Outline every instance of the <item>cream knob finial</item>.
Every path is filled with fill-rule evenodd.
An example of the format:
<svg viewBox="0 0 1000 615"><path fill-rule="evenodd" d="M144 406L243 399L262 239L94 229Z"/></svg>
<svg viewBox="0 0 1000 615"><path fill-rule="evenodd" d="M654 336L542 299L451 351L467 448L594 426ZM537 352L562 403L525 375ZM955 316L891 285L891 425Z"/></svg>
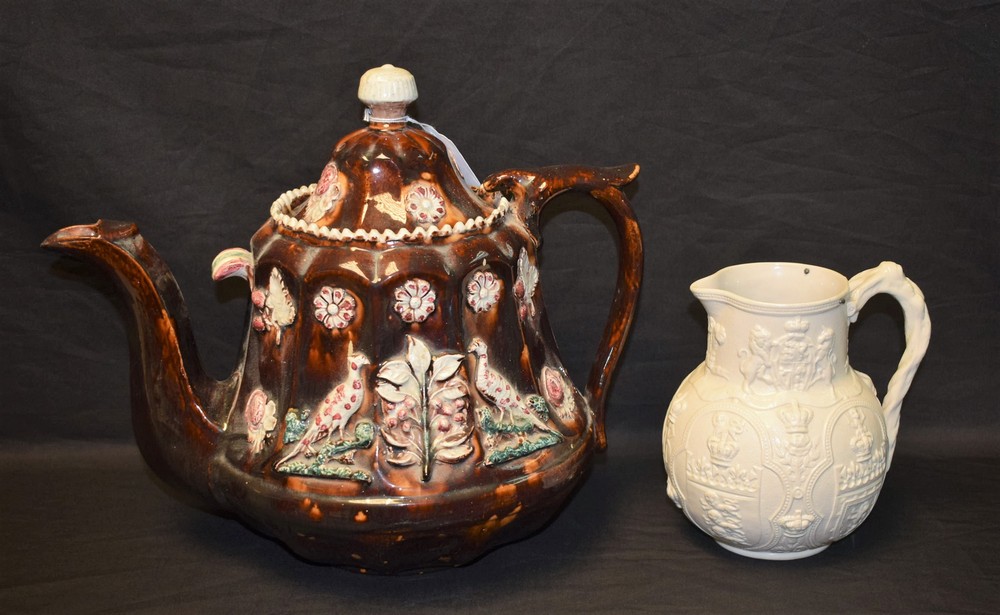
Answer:
<svg viewBox="0 0 1000 615"><path fill-rule="evenodd" d="M358 91L358 96L361 101L368 106L397 103L405 105L415 101L418 96L414 77L409 71L388 64L368 70L361 78Z"/></svg>

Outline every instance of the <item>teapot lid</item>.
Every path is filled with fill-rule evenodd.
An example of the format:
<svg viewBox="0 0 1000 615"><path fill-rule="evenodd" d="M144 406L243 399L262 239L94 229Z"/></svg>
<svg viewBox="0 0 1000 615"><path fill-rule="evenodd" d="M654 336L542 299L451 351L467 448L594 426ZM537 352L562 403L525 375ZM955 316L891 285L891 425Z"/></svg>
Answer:
<svg viewBox="0 0 1000 615"><path fill-rule="evenodd" d="M272 204L271 217L280 227L336 241L388 242L393 241L416 241L487 230L509 210L509 203L501 197L488 201L481 198L463 178L448 146L406 114L406 107L418 97L415 81L409 71L388 64L367 71L360 80L358 97L368 107L364 116L369 125L343 138L335 147L317 182L285 193Z"/></svg>

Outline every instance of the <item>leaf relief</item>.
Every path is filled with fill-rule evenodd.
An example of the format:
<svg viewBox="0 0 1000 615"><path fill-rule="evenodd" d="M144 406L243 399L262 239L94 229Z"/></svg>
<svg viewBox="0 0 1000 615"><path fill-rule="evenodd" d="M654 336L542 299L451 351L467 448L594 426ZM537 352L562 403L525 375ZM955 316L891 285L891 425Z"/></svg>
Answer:
<svg viewBox="0 0 1000 615"><path fill-rule="evenodd" d="M377 372L376 392L382 400L381 435L388 447L387 462L400 467L420 465L422 481L429 481L433 462L458 463L474 452L470 441L474 430L469 417L469 384L461 372L464 356L460 354L445 354L434 357L425 342L415 336L407 336L407 347L404 358L386 361Z"/></svg>

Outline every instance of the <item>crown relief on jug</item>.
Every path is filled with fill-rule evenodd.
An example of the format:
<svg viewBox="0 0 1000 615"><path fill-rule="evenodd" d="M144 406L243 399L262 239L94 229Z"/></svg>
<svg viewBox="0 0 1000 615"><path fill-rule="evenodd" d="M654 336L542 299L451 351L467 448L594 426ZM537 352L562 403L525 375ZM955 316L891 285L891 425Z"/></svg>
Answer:
<svg viewBox="0 0 1000 615"><path fill-rule="evenodd" d="M477 186L460 156L432 129L404 115L417 90L411 74L387 64L364 75L358 95L367 104L366 127L340 140L315 183L285 192L272 204L269 218L245 248L223 249L212 263L212 278L243 277L249 288L249 321L241 360L228 380L216 383L201 370L180 292L167 268L131 223L100 222L58 231L43 245L95 260L118 280L127 295L139 329L139 344L133 346L133 417L140 449L155 470L235 512L307 559L385 573L467 563L490 549L532 533L554 514L579 480L592 453L604 447L604 399L634 312L643 261L638 225L621 188L639 172L635 165L614 168L560 167L499 172ZM539 212L553 196L568 189L589 193L611 213L621 239L618 286L587 387L578 392L561 364L545 313L537 266Z"/></svg>
<svg viewBox="0 0 1000 615"><path fill-rule="evenodd" d="M893 454L901 400L928 343L930 327L922 295L892 262L847 279L827 269L790 263L760 263L734 266L692 284L692 290L709 311L706 360L683 381L668 408L663 431L664 458L668 474L667 494L699 528L714 537L721 546L744 555L768 559L795 559L815 554L856 529L873 508ZM906 318L907 350L881 404L870 379L848 365L846 329L868 297L875 292L889 292L902 304Z"/></svg>

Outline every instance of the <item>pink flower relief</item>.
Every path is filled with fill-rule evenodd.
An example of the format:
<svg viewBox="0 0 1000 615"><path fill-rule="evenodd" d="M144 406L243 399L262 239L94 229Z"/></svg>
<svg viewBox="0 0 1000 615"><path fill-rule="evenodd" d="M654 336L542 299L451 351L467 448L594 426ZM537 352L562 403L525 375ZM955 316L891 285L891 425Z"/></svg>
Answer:
<svg viewBox="0 0 1000 615"><path fill-rule="evenodd" d="M408 280L401 286L396 288L394 293L395 303L394 308L405 322L412 323L419 323L425 321L429 314L436 309L436 294L427 281L417 278Z"/></svg>
<svg viewBox="0 0 1000 615"><path fill-rule="evenodd" d="M476 312L483 312L487 311L495 305L499 299L501 288L501 282L492 271L476 271L467 285L467 304Z"/></svg>
<svg viewBox="0 0 1000 615"><path fill-rule="evenodd" d="M316 222L329 212L341 195L341 189L338 181L339 173L335 163L331 161L325 166L317 185L309 199L302 215L303 220L310 223Z"/></svg>
<svg viewBox="0 0 1000 615"><path fill-rule="evenodd" d="M356 314L357 302L346 289L324 286L314 298L315 316L327 329L344 329L352 322Z"/></svg>
<svg viewBox="0 0 1000 615"><path fill-rule="evenodd" d="M412 219L421 224L426 224L435 222L442 218L445 212L445 202L437 188L427 182L418 182L413 184L408 188L404 199L406 210Z"/></svg>
<svg viewBox="0 0 1000 615"><path fill-rule="evenodd" d="M335 193L332 198L339 196L339 187L335 183L338 176L338 171L335 163L331 161L324 168L315 190L314 194L321 196L325 195L331 187L335 187Z"/></svg>
<svg viewBox="0 0 1000 615"><path fill-rule="evenodd" d="M556 371L548 367L546 367L542 370L545 390L545 397L551 404L557 407L562 407L565 398L562 379Z"/></svg>
<svg viewBox="0 0 1000 615"><path fill-rule="evenodd" d="M251 298L252 302L255 306L259 308L263 308L265 304L266 296L265 292L259 289L255 289L251 294Z"/></svg>
<svg viewBox="0 0 1000 615"><path fill-rule="evenodd" d="M276 413L276 406L273 400L268 400L266 393L258 388L253 391L247 401L244 411L247 427L247 439L253 454L258 453L262 450L267 433L275 428L277 422Z"/></svg>

